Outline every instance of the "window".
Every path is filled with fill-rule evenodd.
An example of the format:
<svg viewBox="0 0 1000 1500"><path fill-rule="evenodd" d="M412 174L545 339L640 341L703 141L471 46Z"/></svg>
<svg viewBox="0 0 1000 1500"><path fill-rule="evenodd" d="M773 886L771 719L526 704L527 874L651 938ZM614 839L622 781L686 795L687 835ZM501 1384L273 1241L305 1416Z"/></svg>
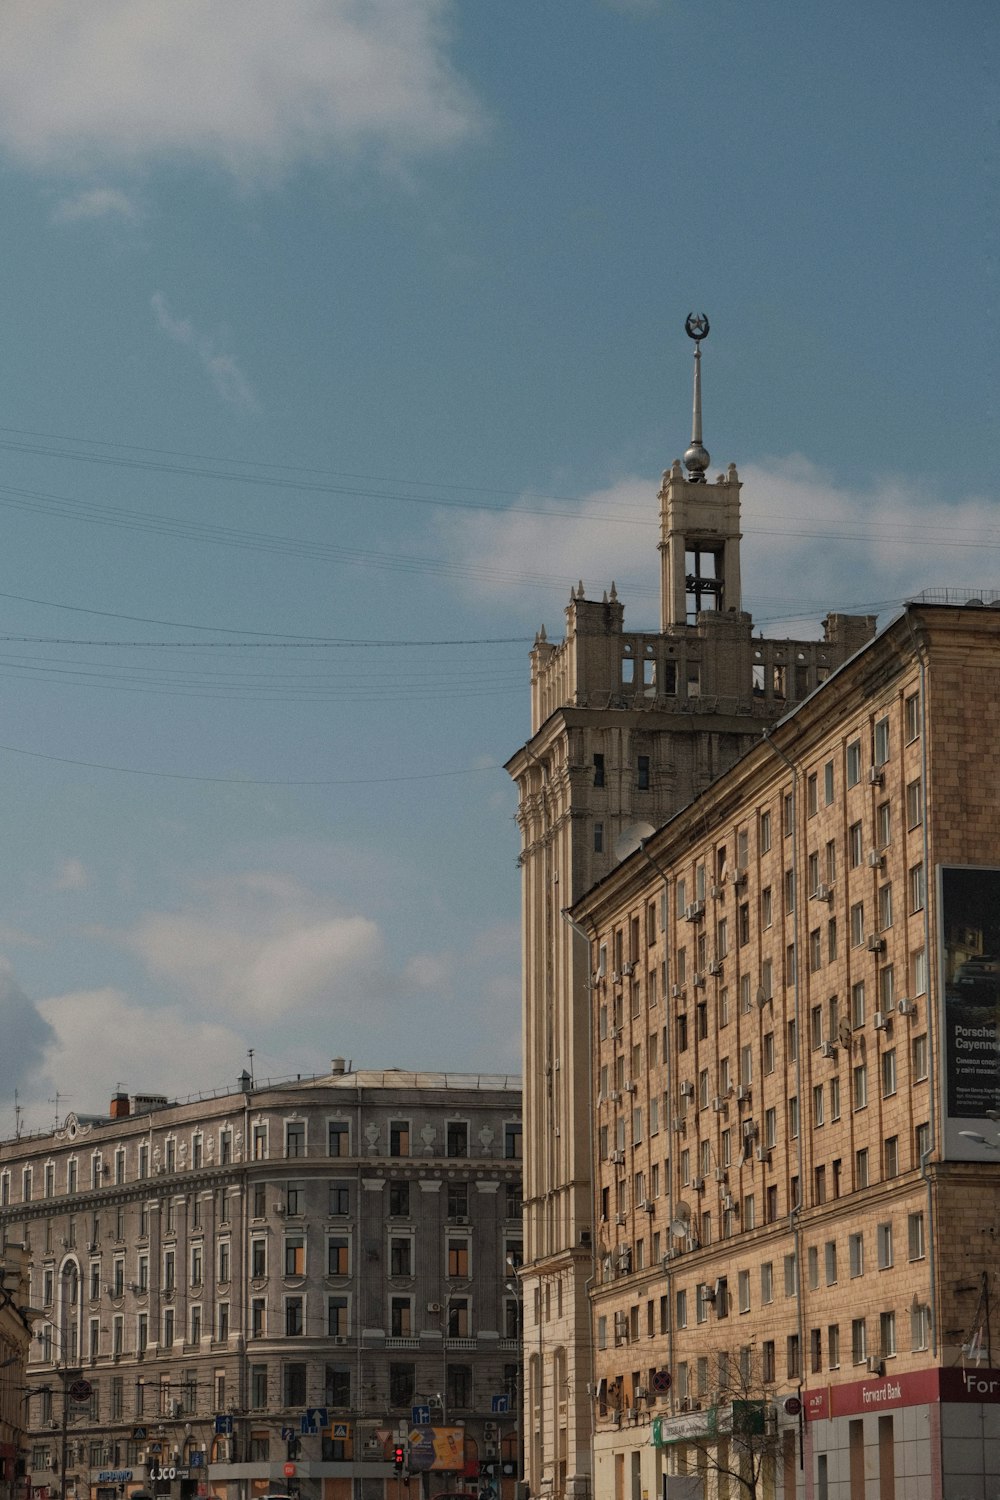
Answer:
<svg viewBox="0 0 1000 1500"><path fill-rule="evenodd" d="M786 1343L786 1355L787 1375L788 1379L796 1379L800 1374L800 1353L799 1338L797 1334L788 1335Z"/></svg>
<svg viewBox="0 0 1000 1500"><path fill-rule="evenodd" d="M412 1299L407 1296L392 1296L390 1300L390 1334L395 1337L409 1337L412 1332Z"/></svg>
<svg viewBox="0 0 1000 1500"><path fill-rule="evenodd" d="M470 1312L469 1299L465 1297L451 1297L448 1302L447 1321L447 1337L452 1338L466 1338L470 1336Z"/></svg>
<svg viewBox="0 0 1000 1500"><path fill-rule="evenodd" d="M256 1161L267 1159L268 1132L266 1123L258 1122L252 1126L252 1144L251 1149L252 1159Z"/></svg>
<svg viewBox="0 0 1000 1500"><path fill-rule="evenodd" d="M824 1252L825 1276L827 1286L834 1285L838 1281L837 1266L837 1247L835 1241L829 1241L825 1243Z"/></svg>
<svg viewBox="0 0 1000 1500"><path fill-rule="evenodd" d="M772 889L769 885L761 893L760 906L762 926L766 929L771 927L773 923L773 908Z"/></svg>
<svg viewBox="0 0 1000 1500"><path fill-rule="evenodd" d="M830 1369L838 1369L840 1362L840 1333L839 1324L828 1325L827 1334L828 1365Z"/></svg>
<svg viewBox="0 0 1000 1500"><path fill-rule="evenodd" d="M859 784L861 776L861 743L859 738L846 745L846 783L849 788Z"/></svg>
<svg viewBox="0 0 1000 1500"><path fill-rule="evenodd" d="M788 1102L788 1118L789 1134L792 1139L797 1139L799 1132L799 1104L797 1096L791 1096Z"/></svg>
<svg viewBox="0 0 1000 1500"><path fill-rule="evenodd" d="M852 1362L856 1365L865 1363L867 1356L866 1323L864 1318L852 1319Z"/></svg>
<svg viewBox="0 0 1000 1500"><path fill-rule="evenodd" d="M192 1247L190 1254L190 1285L195 1286L201 1285L203 1278L203 1250L201 1244Z"/></svg>
<svg viewBox="0 0 1000 1500"><path fill-rule="evenodd" d="M394 1157L404 1157L410 1155L410 1126L409 1121L399 1120L389 1120L389 1154Z"/></svg>
<svg viewBox="0 0 1000 1500"><path fill-rule="evenodd" d="M892 885L888 883L878 888L878 921L880 930L886 930L892 926Z"/></svg>
<svg viewBox="0 0 1000 1500"><path fill-rule="evenodd" d="M919 693L915 693L904 699L904 730L906 742L910 743L919 737L920 731L920 698Z"/></svg>
<svg viewBox="0 0 1000 1500"><path fill-rule="evenodd" d="M912 1038L911 1047L911 1070L914 1081L927 1080L929 1061L928 1050L928 1040L926 1032Z"/></svg>
<svg viewBox="0 0 1000 1500"><path fill-rule="evenodd" d="M306 1132L305 1121L285 1121L285 1157L299 1157L306 1155Z"/></svg>
<svg viewBox="0 0 1000 1500"><path fill-rule="evenodd" d="M348 1216L350 1212L350 1187L348 1183L334 1181L329 1184L328 1197L328 1216Z"/></svg>
<svg viewBox="0 0 1000 1500"><path fill-rule="evenodd" d="M865 990L864 981L859 981L851 987L851 1027L856 1030L864 1026L866 1017Z"/></svg>
<svg viewBox="0 0 1000 1500"><path fill-rule="evenodd" d="M256 1338L263 1337L266 1329L265 1314L265 1299L261 1298L251 1298L250 1317L251 1337Z"/></svg>
<svg viewBox="0 0 1000 1500"><path fill-rule="evenodd" d="M506 1123L504 1129L504 1157L508 1160L522 1160L522 1128L521 1121Z"/></svg>
<svg viewBox="0 0 1000 1500"><path fill-rule="evenodd" d="M304 1183L297 1181L289 1181L286 1186L285 1203L285 1211L288 1216L302 1216L305 1211L305 1200L306 1196Z"/></svg>
<svg viewBox="0 0 1000 1500"><path fill-rule="evenodd" d="M825 1122L824 1097L824 1089L822 1084L818 1084L813 1086L813 1123L815 1127L821 1127Z"/></svg>
<svg viewBox="0 0 1000 1500"><path fill-rule="evenodd" d="M769 1262L761 1263L760 1271L761 1302L766 1305L773 1301L773 1264Z"/></svg>
<svg viewBox="0 0 1000 1500"><path fill-rule="evenodd" d="M911 1344L914 1351L925 1350L929 1347L930 1329L930 1307L925 1304L917 1304L911 1307Z"/></svg>
<svg viewBox="0 0 1000 1500"><path fill-rule="evenodd" d="M797 1292L797 1267L795 1253L784 1255L784 1288L786 1297L794 1297Z"/></svg>
<svg viewBox="0 0 1000 1500"><path fill-rule="evenodd" d="M863 831L862 824L859 820L850 826L848 832L848 852L849 864L851 868L857 868L861 866L863 858Z"/></svg>
<svg viewBox="0 0 1000 1500"><path fill-rule="evenodd" d="M865 942L864 919L864 902L857 902L850 907L850 921L851 943L852 947L859 947Z"/></svg>
<svg viewBox="0 0 1000 1500"><path fill-rule="evenodd" d="M888 847L891 841L891 809L889 801L884 801L877 806L875 824L876 830L876 845L878 849L884 849Z"/></svg>
<svg viewBox="0 0 1000 1500"><path fill-rule="evenodd" d="M855 1152L855 1190L862 1189L869 1186L869 1154L867 1148L861 1148Z"/></svg>
<svg viewBox="0 0 1000 1500"><path fill-rule="evenodd" d="M927 985L927 970L925 949L921 948L912 953L910 958L911 980L911 992L915 997L926 993Z"/></svg>
<svg viewBox="0 0 1000 1500"><path fill-rule="evenodd" d="M162 1343L167 1347L172 1346L174 1342L175 1332L175 1317L173 1308L166 1308L163 1313Z"/></svg>
<svg viewBox="0 0 1000 1500"><path fill-rule="evenodd" d="M307 1367L305 1363L289 1363L284 1366L283 1392L284 1406L305 1406L307 1397Z"/></svg>
<svg viewBox="0 0 1000 1500"><path fill-rule="evenodd" d="M650 757L647 755L639 755L637 758L637 774L636 785L638 790L650 790Z"/></svg>
<svg viewBox="0 0 1000 1500"><path fill-rule="evenodd" d="M603 787L605 784L605 757L603 753L595 753L593 756L593 767L594 771L593 780L594 787Z"/></svg>
<svg viewBox="0 0 1000 1500"><path fill-rule="evenodd" d="M760 852L765 853L770 850L772 841L771 820L771 815L769 811L762 811L760 815L759 836Z"/></svg>
<svg viewBox="0 0 1000 1500"><path fill-rule="evenodd" d="M882 1052L881 1061L881 1072L882 1094L884 1098L895 1094L897 1086L896 1053L895 1047Z"/></svg>
<svg viewBox="0 0 1000 1500"><path fill-rule="evenodd" d="M889 759L890 731L889 716L885 716L875 721L874 732L874 762L876 766L883 766Z"/></svg>
<svg viewBox="0 0 1000 1500"><path fill-rule="evenodd" d="M394 1363L389 1365L389 1405L395 1408L405 1408L412 1404L415 1388L415 1365L411 1363Z"/></svg>
<svg viewBox="0 0 1000 1500"><path fill-rule="evenodd" d="M748 1313L751 1308L750 1275L749 1270L739 1270L738 1275L738 1307L740 1313Z"/></svg>
<svg viewBox="0 0 1000 1500"><path fill-rule="evenodd" d="M824 764L824 801L826 806L830 806L833 802L835 793L834 770L834 762L831 760Z"/></svg>
<svg viewBox="0 0 1000 1500"><path fill-rule="evenodd" d="M879 992L879 1004L878 1008L884 1016L888 1016L894 1009L895 999L894 968L892 964L887 964L879 972L878 980Z"/></svg>
<svg viewBox="0 0 1000 1500"><path fill-rule="evenodd" d="M345 1276L350 1274L350 1241L346 1236L340 1235L329 1236L327 1243L327 1274L331 1276Z"/></svg>
<svg viewBox="0 0 1000 1500"><path fill-rule="evenodd" d="M268 1403L267 1378L267 1366L263 1364L253 1364L250 1368L250 1404L252 1409L261 1409L266 1407Z"/></svg>
<svg viewBox="0 0 1000 1500"><path fill-rule="evenodd" d="M410 1235L395 1235L390 1237L389 1244L389 1268L391 1277L401 1276L408 1277L412 1275L413 1258L412 1253L413 1243Z"/></svg>
<svg viewBox="0 0 1000 1500"><path fill-rule="evenodd" d="M348 1301L346 1295L330 1295L327 1300L327 1332L329 1337L340 1338L346 1338L349 1332Z"/></svg>
<svg viewBox="0 0 1000 1500"><path fill-rule="evenodd" d="M908 876L909 902L910 913L920 912L925 906L925 890L924 867L921 862L910 868Z"/></svg>
<svg viewBox="0 0 1000 1500"><path fill-rule="evenodd" d="M468 1156L468 1122L448 1121L446 1135L446 1153L449 1158L464 1157Z"/></svg>
<svg viewBox="0 0 1000 1500"><path fill-rule="evenodd" d="M893 1267L893 1243L892 1224L889 1222L878 1225L876 1232L878 1269L887 1269Z"/></svg>
<svg viewBox="0 0 1000 1500"><path fill-rule="evenodd" d="M821 928L811 930L809 937L809 964L810 972L815 973L822 967L822 947Z"/></svg>
<svg viewBox="0 0 1000 1500"><path fill-rule="evenodd" d="M812 1373L819 1373L822 1369L822 1328L812 1328L810 1332L810 1368Z"/></svg>
<svg viewBox="0 0 1000 1500"><path fill-rule="evenodd" d="M449 1236L447 1240L447 1276L454 1278L467 1278L470 1273L469 1240L465 1237L456 1238Z"/></svg>
<svg viewBox="0 0 1000 1500"><path fill-rule="evenodd" d="M913 829L919 826L923 821L922 804L922 784L919 777L907 784L905 795L906 816L908 829Z"/></svg>
<svg viewBox="0 0 1000 1500"><path fill-rule="evenodd" d="M890 1179L899 1174L899 1137L894 1135L886 1138L883 1149L883 1175L885 1179Z"/></svg>
<svg viewBox="0 0 1000 1500"><path fill-rule="evenodd" d="M305 1238L302 1233L286 1235L284 1243L284 1276L303 1276L305 1272Z"/></svg>
<svg viewBox="0 0 1000 1500"><path fill-rule="evenodd" d="M328 1154L333 1157L345 1157L350 1155L350 1128L348 1122L340 1121L330 1121L328 1125Z"/></svg>
<svg viewBox="0 0 1000 1500"><path fill-rule="evenodd" d="M880 1354L884 1359L896 1356L896 1324L894 1311L882 1311L880 1315Z"/></svg>
<svg viewBox="0 0 1000 1500"><path fill-rule="evenodd" d="M593 851L596 853L604 853L604 823L596 820L593 826Z"/></svg>
<svg viewBox="0 0 1000 1500"><path fill-rule="evenodd" d="M810 773L807 778L806 788L807 816L812 818L818 811L818 773Z"/></svg>
<svg viewBox="0 0 1000 1500"><path fill-rule="evenodd" d="M807 1253L807 1282L810 1290L816 1290L819 1285L819 1257L818 1246L809 1246Z"/></svg>
<svg viewBox="0 0 1000 1500"><path fill-rule="evenodd" d="M783 795L783 836L790 837L794 829L794 794L790 792Z"/></svg>
<svg viewBox="0 0 1000 1500"><path fill-rule="evenodd" d="M925 1259L926 1251L925 1222L923 1211L908 1215L908 1253L910 1261Z"/></svg>
<svg viewBox="0 0 1000 1500"><path fill-rule="evenodd" d="M854 1067L853 1072L853 1106L856 1111L867 1107L868 1099L867 1065L861 1064Z"/></svg>

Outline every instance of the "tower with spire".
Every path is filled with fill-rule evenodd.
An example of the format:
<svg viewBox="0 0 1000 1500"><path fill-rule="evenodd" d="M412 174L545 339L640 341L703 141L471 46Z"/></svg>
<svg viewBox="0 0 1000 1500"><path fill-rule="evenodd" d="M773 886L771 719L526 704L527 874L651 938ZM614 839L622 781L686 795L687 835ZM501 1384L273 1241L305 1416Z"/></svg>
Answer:
<svg viewBox="0 0 1000 1500"><path fill-rule="evenodd" d="M802 699L874 633L874 616L827 615L821 640L754 639L751 616L742 609L740 569L740 481L733 463L712 482L702 437L701 344L710 330L706 316L691 314L685 328L695 343L692 439L686 454L664 473L659 493L661 599L659 632L628 632L614 580L589 599L582 581L570 589L563 640L553 642L541 628L531 650L531 734L506 767L518 786L522 889L522 1016L524 1111L524 1394L525 1474L533 1500L587 1497L591 1493L590 1297L599 1214L592 1196L590 945L563 914L580 896L747 751L769 725ZM644 933L628 932L609 962L619 965L640 963Z"/></svg>

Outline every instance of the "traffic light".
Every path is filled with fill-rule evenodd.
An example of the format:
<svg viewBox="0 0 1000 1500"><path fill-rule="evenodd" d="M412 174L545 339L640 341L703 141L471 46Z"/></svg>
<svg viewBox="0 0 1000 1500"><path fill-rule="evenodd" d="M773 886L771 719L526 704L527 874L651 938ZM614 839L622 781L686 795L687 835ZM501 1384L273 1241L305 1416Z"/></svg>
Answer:
<svg viewBox="0 0 1000 1500"><path fill-rule="evenodd" d="M405 1463L405 1449L403 1445L397 1443L393 1450L393 1457L394 1471L397 1475L402 1474Z"/></svg>

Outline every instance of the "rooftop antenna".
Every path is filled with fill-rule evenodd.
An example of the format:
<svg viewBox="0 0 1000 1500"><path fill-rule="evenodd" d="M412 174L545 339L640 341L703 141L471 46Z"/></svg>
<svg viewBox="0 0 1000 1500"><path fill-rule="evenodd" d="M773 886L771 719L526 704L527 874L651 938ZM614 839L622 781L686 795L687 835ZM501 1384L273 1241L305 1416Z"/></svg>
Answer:
<svg viewBox="0 0 1000 1500"><path fill-rule="evenodd" d="M54 1098L46 1100L51 1104L55 1105L54 1127L58 1128L60 1124L60 1119L59 1108L60 1102L65 1102L72 1097L60 1093L57 1088Z"/></svg>
<svg viewBox="0 0 1000 1500"><path fill-rule="evenodd" d="M249 1048L248 1051L249 1067L251 1087L252 1089L254 1086L254 1068L253 1061L255 1048Z"/></svg>
<svg viewBox="0 0 1000 1500"><path fill-rule="evenodd" d="M684 455L684 463L689 472L689 480L693 483L704 483L706 471L710 462L710 456L702 442L701 378L700 363L701 355L700 342L709 335L710 327L708 318L704 313L696 314L691 312L685 321L685 332L695 342L694 359L692 443Z"/></svg>
<svg viewBox="0 0 1000 1500"><path fill-rule="evenodd" d="M19 1102L19 1096L18 1091L15 1087L14 1096L15 1120L15 1139L19 1141L21 1134L23 1110Z"/></svg>

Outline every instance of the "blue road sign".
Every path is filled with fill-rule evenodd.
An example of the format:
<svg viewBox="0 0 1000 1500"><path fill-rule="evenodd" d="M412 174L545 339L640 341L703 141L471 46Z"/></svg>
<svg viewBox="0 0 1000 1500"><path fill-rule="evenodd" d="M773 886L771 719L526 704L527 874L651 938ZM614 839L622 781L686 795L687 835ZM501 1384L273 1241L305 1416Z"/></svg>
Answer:
<svg viewBox="0 0 1000 1500"><path fill-rule="evenodd" d="M214 1419L214 1430L216 1435L231 1436L233 1432L233 1419L232 1415L226 1414L216 1415Z"/></svg>
<svg viewBox="0 0 1000 1500"><path fill-rule="evenodd" d="M411 1409L411 1425L416 1426L430 1426L430 1409L429 1405L414 1405Z"/></svg>
<svg viewBox="0 0 1000 1500"><path fill-rule="evenodd" d="M494 1395L491 1400L491 1411L495 1414L506 1414L509 1410L509 1397L506 1394L502 1395Z"/></svg>

